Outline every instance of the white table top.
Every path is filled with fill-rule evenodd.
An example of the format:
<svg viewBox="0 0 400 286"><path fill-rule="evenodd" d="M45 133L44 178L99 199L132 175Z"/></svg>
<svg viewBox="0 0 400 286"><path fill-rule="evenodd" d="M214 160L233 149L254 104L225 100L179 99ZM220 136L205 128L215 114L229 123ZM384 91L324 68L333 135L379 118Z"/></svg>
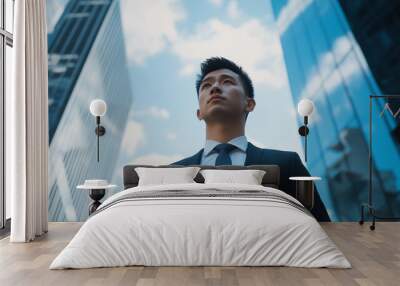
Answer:
<svg viewBox="0 0 400 286"><path fill-rule="evenodd" d="M78 185L77 188L78 189L88 190L97 189L107 189L117 187L117 185L113 185L99 186L82 185Z"/></svg>
<svg viewBox="0 0 400 286"><path fill-rule="evenodd" d="M299 181L310 181L321 180L321 177L303 176L305 177L289 177L290 180Z"/></svg>

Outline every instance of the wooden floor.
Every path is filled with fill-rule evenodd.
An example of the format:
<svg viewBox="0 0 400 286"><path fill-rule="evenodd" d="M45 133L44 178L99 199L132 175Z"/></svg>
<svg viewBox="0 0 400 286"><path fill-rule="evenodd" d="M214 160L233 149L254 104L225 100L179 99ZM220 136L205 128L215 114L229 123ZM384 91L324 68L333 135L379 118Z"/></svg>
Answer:
<svg viewBox="0 0 400 286"><path fill-rule="evenodd" d="M400 222L379 222L375 231L370 231L367 225L361 226L356 223L322 223L324 228L332 239L344 253L354 267L348 270L338 269L313 269L282 267L129 267L76 270L48 270L49 265L54 258L59 253L80 227L81 223L50 223L48 234L32 243L23 244L10 244L8 237L0 241L0 286L17 285L66 285L70 286L79 285L138 285L142 286L163 285L171 286L188 285L283 285L400 285Z"/></svg>

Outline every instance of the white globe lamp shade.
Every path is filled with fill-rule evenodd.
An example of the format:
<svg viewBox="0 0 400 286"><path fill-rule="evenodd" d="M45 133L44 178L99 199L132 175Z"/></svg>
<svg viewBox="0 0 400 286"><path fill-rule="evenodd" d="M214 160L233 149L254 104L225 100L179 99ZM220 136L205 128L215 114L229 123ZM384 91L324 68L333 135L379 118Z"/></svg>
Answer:
<svg viewBox="0 0 400 286"><path fill-rule="evenodd" d="M302 99L298 104L298 112L302 117L308 116L312 113L314 109L314 105L312 101L308 99Z"/></svg>
<svg viewBox="0 0 400 286"><path fill-rule="evenodd" d="M94 99L96 100L92 100L90 104L90 111L93 116L104 116L107 110L107 106L105 101L101 99Z"/></svg>

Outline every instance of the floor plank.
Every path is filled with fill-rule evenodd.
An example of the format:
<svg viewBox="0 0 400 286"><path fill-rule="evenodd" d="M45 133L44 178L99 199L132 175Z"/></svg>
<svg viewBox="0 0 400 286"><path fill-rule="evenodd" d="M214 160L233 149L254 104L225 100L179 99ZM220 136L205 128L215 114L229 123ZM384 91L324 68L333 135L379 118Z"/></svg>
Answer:
<svg viewBox="0 0 400 286"><path fill-rule="evenodd" d="M182 285L207 286L223 285L236 286L295 285L365 285L384 286L398 285L398 275L400 271L400 222L379 222L375 231L370 231L367 225L360 226L356 223L325 223L321 224L330 237L344 253L352 265L353 269L315 269L283 267L145 267L141 266L76 270L64 270L50 271L48 267L57 254L62 250L80 228L81 223L49 223L49 233L31 243L10 243L8 238L0 239L0 285L68 285L125 285L148 286L178 286Z"/></svg>

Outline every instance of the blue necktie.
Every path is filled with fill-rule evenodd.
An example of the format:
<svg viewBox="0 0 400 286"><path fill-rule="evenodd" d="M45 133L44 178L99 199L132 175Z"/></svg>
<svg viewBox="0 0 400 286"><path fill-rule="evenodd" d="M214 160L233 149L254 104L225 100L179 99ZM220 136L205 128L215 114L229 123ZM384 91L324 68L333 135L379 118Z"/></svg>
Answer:
<svg viewBox="0 0 400 286"><path fill-rule="evenodd" d="M235 146L228 143L224 143L217 145L214 149L218 154L215 164L216 166L223 165L232 165L232 162L230 157L229 154L232 150L236 148Z"/></svg>

